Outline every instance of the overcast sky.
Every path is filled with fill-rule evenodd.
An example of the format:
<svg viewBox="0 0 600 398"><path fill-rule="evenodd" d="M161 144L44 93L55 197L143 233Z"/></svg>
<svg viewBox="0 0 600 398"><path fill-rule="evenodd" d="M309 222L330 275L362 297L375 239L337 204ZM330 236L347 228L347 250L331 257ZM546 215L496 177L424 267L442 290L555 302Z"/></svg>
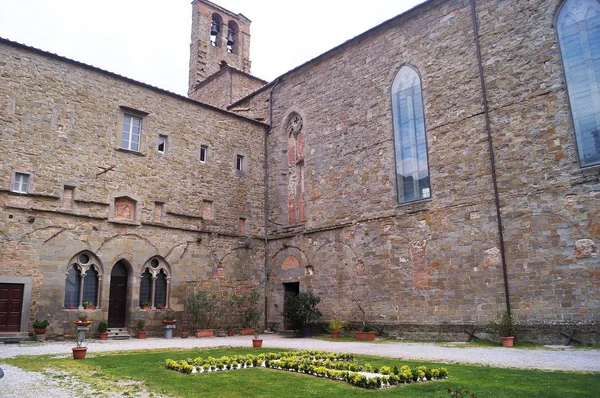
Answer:
<svg viewBox="0 0 600 398"><path fill-rule="evenodd" d="M51 52L183 95L187 93L192 0L0 0L0 36L4 38ZM250 54L253 75L268 81L369 29L415 6L425 0L372 0L368 2L341 0L307 0L295 1L273 0L212 0L217 4L235 13L241 13L252 21Z"/></svg>

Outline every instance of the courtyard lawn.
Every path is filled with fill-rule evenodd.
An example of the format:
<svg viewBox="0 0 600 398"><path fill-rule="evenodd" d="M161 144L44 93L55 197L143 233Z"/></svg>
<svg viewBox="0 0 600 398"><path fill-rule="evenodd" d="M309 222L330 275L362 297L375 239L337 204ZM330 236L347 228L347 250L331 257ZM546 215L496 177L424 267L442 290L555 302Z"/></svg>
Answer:
<svg viewBox="0 0 600 398"><path fill-rule="evenodd" d="M600 373L550 372L454 364L445 364L360 356L354 358L361 363L368 362L377 367L384 365L391 366L406 364L410 366L423 365L434 367L444 366L449 370L450 379L408 385L381 390L367 390L354 387L344 382L327 380L307 375L262 368L191 375L183 374L164 368L164 360L168 358L178 360L200 356L204 358L211 356L216 357L284 351L288 350L240 348L222 348L218 349L138 351L132 352L89 354L87 359L80 361L52 356L35 357L31 356L2 360L7 363L28 370L41 371L49 367L76 374L91 385L102 390L129 391L128 395L143 388L148 392L176 397L389 397L450 397L444 388L469 390L480 398L489 397L597 397L600 390ZM131 382L117 385L116 380L137 380L139 384Z"/></svg>

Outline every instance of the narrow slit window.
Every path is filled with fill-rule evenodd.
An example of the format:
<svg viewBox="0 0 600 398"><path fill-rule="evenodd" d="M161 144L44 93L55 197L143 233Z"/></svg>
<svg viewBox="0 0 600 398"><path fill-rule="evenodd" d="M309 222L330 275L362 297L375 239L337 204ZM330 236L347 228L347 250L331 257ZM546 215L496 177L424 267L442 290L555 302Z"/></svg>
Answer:
<svg viewBox="0 0 600 398"><path fill-rule="evenodd" d="M240 171L244 171L244 156L240 154L237 154L236 157L236 170Z"/></svg>
<svg viewBox="0 0 600 398"><path fill-rule="evenodd" d="M200 148L200 152L199 161L203 163L206 163L207 161L207 157L208 147L205 145L201 145Z"/></svg>
<svg viewBox="0 0 600 398"><path fill-rule="evenodd" d="M157 151L160 153L166 153L167 147L167 141L168 139L166 135L159 135L158 142Z"/></svg>

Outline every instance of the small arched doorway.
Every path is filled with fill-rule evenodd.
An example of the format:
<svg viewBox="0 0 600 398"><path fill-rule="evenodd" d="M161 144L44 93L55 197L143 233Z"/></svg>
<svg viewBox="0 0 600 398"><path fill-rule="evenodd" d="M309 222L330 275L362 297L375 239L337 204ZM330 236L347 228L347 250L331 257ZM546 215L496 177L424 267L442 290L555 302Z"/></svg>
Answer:
<svg viewBox="0 0 600 398"><path fill-rule="evenodd" d="M119 260L112 268L110 279L110 289L108 319L108 327L113 328L125 327L127 303L127 288L128 274L127 267L123 260Z"/></svg>

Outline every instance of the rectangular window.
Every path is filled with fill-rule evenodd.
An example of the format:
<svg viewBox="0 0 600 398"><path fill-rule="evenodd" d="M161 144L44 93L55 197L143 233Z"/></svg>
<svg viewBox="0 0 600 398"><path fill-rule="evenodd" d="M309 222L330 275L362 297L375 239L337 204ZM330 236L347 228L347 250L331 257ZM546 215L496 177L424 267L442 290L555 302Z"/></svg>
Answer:
<svg viewBox="0 0 600 398"><path fill-rule="evenodd" d="M200 148L200 154L199 158L200 162L205 163L207 162L207 155L208 147L205 145L201 145Z"/></svg>
<svg viewBox="0 0 600 398"><path fill-rule="evenodd" d="M139 152L141 130L142 126L142 119L125 113L123 120L123 127L122 131L121 148L129 150Z"/></svg>
<svg viewBox="0 0 600 398"><path fill-rule="evenodd" d="M168 137L165 135L159 135L158 139L158 143L157 150L159 153L166 153L167 147L167 143Z"/></svg>
<svg viewBox="0 0 600 398"><path fill-rule="evenodd" d="M237 154L236 157L236 170L240 171L244 171L244 156L239 154Z"/></svg>
<svg viewBox="0 0 600 398"><path fill-rule="evenodd" d="M14 175L12 187L12 191L14 192L23 193L28 193L29 185L29 180L30 174L16 172Z"/></svg>

